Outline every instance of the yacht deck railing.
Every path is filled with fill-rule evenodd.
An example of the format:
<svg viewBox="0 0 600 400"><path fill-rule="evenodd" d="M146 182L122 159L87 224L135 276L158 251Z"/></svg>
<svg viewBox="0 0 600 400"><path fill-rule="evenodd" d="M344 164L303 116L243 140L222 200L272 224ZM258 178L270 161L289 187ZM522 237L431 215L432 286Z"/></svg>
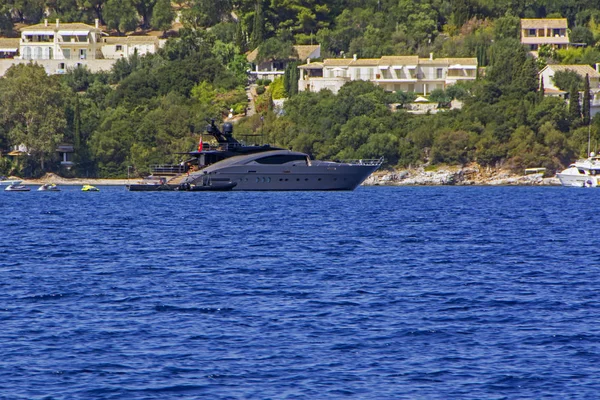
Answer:
<svg viewBox="0 0 600 400"><path fill-rule="evenodd" d="M378 159L360 159L342 160L341 163L349 164L354 165L377 166L383 164L384 158L382 157Z"/></svg>

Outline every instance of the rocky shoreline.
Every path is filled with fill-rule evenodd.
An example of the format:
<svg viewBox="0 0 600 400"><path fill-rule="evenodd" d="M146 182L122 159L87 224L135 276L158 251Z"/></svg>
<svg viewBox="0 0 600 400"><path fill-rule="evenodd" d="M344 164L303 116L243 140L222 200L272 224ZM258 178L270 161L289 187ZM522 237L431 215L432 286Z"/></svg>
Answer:
<svg viewBox="0 0 600 400"><path fill-rule="evenodd" d="M471 185L496 186L560 186L560 181L555 177L545 177L541 174L516 175L507 170L482 168L477 166L457 167L449 166L438 168L432 171L422 167L392 170L381 170L374 173L362 184L366 186L429 186L450 185L467 186ZM101 179L79 178L65 178L49 172L44 177L37 179L26 179L15 177L9 179L22 180L24 185L40 185L46 183L54 183L58 185L82 185L87 184L104 186L109 185L124 185L141 183L143 179L137 178L133 179Z"/></svg>
<svg viewBox="0 0 600 400"><path fill-rule="evenodd" d="M473 185L506 186L560 186L560 181L555 177L544 177L541 173L522 175L517 175L507 170L502 170L483 168L476 166L460 167L440 167L433 171L427 170L423 167L395 170L388 170L378 171L371 175L363 184L367 186L416 186L439 185L460 185L464 186Z"/></svg>

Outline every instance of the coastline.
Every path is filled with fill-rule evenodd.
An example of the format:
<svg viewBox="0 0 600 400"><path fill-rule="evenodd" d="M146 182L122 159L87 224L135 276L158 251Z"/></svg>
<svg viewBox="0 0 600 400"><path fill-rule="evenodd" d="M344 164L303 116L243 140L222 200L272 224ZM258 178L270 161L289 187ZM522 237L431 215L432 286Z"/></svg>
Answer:
<svg viewBox="0 0 600 400"><path fill-rule="evenodd" d="M519 175L506 170L486 168L475 166L462 167L458 166L444 166L428 172L424 167L376 171L362 184L366 186L438 186L442 185L467 186L471 185L488 186L561 186L560 180L555 176L546 177L541 173Z"/></svg>
<svg viewBox="0 0 600 400"><path fill-rule="evenodd" d="M125 185L143 183L141 178L122 179L118 178L103 179L101 178L65 178L52 173L49 173L44 176L37 179L21 178L12 176L7 179L10 180L12 179L17 180L21 180L23 185L41 185L47 183L53 183L57 185L70 186L82 186L87 184L95 186L123 186Z"/></svg>
<svg viewBox="0 0 600 400"><path fill-rule="evenodd" d="M544 177L541 173L522 175L514 174L507 170L485 169L475 166L462 167L445 166L429 172L422 167L403 169L381 170L374 173L363 182L363 186L437 186L446 185L467 186L471 185L488 186L560 186L560 181L555 177ZM47 183L53 183L57 185L74 186L81 186L87 184L98 186L124 186L130 184L139 184L144 182L142 178L103 178L64 178L51 172L38 179L26 179L12 176L8 179L21 180L23 185L41 185Z"/></svg>

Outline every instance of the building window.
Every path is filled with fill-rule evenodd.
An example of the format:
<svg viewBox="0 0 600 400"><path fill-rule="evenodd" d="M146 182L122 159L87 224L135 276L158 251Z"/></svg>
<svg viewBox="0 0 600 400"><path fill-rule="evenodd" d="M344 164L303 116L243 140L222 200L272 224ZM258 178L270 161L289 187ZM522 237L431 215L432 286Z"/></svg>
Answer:
<svg viewBox="0 0 600 400"><path fill-rule="evenodd" d="M529 34L527 35L532 36L536 36L536 29L529 29Z"/></svg>
<svg viewBox="0 0 600 400"><path fill-rule="evenodd" d="M116 45L116 51L121 51L123 50L122 45Z"/></svg>
<svg viewBox="0 0 600 400"><path fill-rule="evenodd" d="M443 77L443 70L442 68L438 68L436 71L436 78L438 79L442 79Z"/></svg>

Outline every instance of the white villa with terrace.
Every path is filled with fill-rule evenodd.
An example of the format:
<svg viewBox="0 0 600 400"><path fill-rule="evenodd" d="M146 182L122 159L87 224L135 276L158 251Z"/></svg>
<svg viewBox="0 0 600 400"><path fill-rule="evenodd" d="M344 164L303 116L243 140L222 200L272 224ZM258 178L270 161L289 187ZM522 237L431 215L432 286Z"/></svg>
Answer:
<svg viewBox="0 0 600 400"><path fill-rule="evenodd" d="M110 70L117 59L127 57L137 51L141 55L155 53L164 42L153 36L110 37L100 29L97 19L94 26L81 23L62 23L57 19L54 24L45 19L43 23L22 28L20 39L0 39L0 77L14 64L34 62L43 66L48 74L59 74L83 64L92 72L105 71Z"/></svg>
<svg viewBox="0 0 600 400"><path fill-rule="evenodd" d="M435 89L445 89L449 86L461 81L476 80L478 64L476 58L434 58L432 53L429 58L421 58L417 56L386 56L376 59L360 59L355 56L351 59L326 59L322 62L315 62L311 63L309 59L307 64L299 66L300 72L299 91L308 91L317 92L323 89L328 89L335 93L347 82L357 80L369 81L391 92L396 91L412 92L427 95Z"/></svg>

